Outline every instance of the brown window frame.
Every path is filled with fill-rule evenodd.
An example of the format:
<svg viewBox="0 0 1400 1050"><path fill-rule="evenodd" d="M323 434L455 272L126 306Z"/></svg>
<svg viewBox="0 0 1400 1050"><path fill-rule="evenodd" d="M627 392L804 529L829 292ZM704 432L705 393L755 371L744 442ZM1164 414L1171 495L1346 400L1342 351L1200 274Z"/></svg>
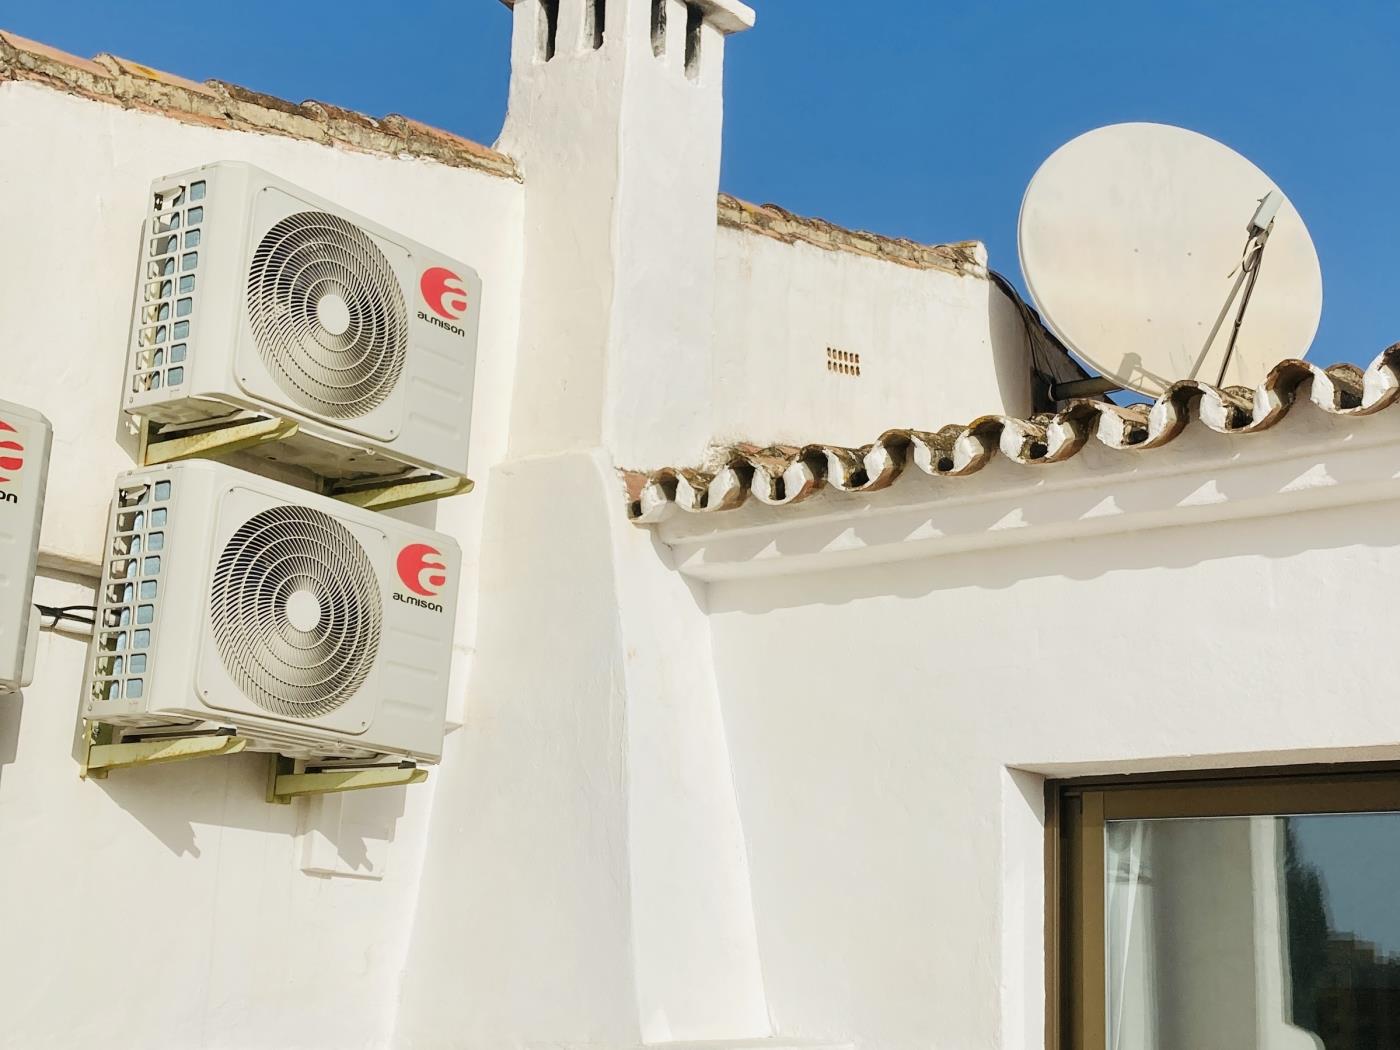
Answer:
<svg viewBox="0 0 1400 1050"><path fill-rule="evenodd" d="M1240 771L1068 780L1047 783L1046 836L1046 935L1047 957L1046 1050L1102 1050L1106 1045L1106 980L1104 930L1105 822L1111 820L1344 813L1400 812L1400 765L1354 767L1341 773L1336 766L1276 772Z"/></svg>

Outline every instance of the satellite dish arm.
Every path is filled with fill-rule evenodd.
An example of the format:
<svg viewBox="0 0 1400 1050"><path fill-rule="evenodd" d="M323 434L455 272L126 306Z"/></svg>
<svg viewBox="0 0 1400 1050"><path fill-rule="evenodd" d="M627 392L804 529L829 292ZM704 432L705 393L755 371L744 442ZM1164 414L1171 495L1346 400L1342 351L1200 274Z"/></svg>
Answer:
<svg viewBox="0 0 1400 1050"><path fill-rule="evenodd" d="M1248 226L1249 237L1241 264L1242 275L1244 283L1239 308L1234 321L1230 339L1217 377L1216 386L1222 386L1227 369L1231 360L1262 264L1263 255L1279 209L1284 198L1278 189L1273 189L1261 199L1255 213Z"/></svg>

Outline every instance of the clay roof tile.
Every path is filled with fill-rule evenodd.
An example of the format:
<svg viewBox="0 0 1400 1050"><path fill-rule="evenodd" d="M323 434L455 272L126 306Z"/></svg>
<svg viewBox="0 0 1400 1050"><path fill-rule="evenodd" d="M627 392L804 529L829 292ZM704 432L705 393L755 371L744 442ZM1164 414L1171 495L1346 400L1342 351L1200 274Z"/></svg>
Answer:
<svg viewBox="0 0 1400 1050"><path fill-rule="evenodd" d="M933 478L955 478L977 473L999 456L1024 466L1041 467L1069 460L1091 442L1118 453L1161 448L1180 436L1192 421L1224 435L1246 435L1272 428L1304 397L1324 412L1337 416L1368 416L1400 401L1400 346L1399 342L1380 353L1366 370L1346 363L1323 368L1295 358L1280 361L1257 387L1221 389L1192 379L1176 383L1150 405L1118 406L1105 401L1077 400L1030 419L986 415L966 425L948 425L935 432L902 429L888 431L871 444L857 448L819 444L801 447L736 444L714 450L706 470L668 467L650 471L623 471L628 515L637 524L654 524L677 512L697 514L736 509L751 497L775 507L794 504L827 487L846 493L865 493L884 487L912 468Z"/></svg>
<svg viewBox="0 0 1400 1050"><path fill-rule="evenodd" d="M322 102L296 103L229 82L210 80L202 83L109 53L87 60L0 29L0 81L32 81L96 101L152 112L186 123L284 136L362 151L397 155L406 153L517 180L521 177L512 159L492 149L443 130L397 115L380 119Z"/></svg>
<svg viewBox="0 0 1400 1050"><path fill-rule="evenodd" d="M140 78L167 87L171 87L213 98L218 96L216 91L208 85L201 83L108 53L102 53L95 57L95 62L105 68L115 76L123 75Z"/></svg>
<svg viewBox="0 0 1400 1050"><path fill-rule="evenodd" d="M0 30L0 41L14 51L21 61L36 62L69 67L76 70L80 70L94 76L109 77L111 72L94 61L70 54L45 44L28 39L8 31ZM4 57L0 50L0 61Z"/></svg>

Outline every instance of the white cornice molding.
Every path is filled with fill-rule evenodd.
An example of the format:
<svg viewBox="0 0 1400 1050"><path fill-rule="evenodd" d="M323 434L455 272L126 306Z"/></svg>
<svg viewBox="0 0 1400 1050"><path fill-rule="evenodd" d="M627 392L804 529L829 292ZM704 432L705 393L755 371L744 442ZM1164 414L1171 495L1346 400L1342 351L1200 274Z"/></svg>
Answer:
<svg viewBox="0 0 1400 1050"><path fill-rule="evenodd" d="M658 539L672 549L679 572L696 579L710 581L823 571L977 550L1268 515L1400 498L1400 412L1357 419L1333 417L1310 405L1300 405L1273 430L1243 439L1192 427L1169 446L1142 456L1092 447L1052 469L1023 466L1002 459L970 479L939 479L910 472L888 489L863 496L827 490L798 505L772 508L752 501L737 510L707 515L675 515L656 527Z"/></svg>

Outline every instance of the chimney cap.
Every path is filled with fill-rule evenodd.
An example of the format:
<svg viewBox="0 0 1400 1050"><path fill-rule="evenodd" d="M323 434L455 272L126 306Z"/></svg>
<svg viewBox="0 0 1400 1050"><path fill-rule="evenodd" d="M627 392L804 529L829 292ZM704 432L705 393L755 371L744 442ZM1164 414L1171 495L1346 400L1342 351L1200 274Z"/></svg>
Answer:
<svg viewBox="0 0 1400 1050"><path fill-rule="evenodd" d="M704 10L706 19L718 30L727 34L737 33L752 28L756 20L756 14L753 8L740 0L697 0L699 6Z"/></svg>
<svg viewBox="0 0 1400 1050"><path fill-rule="evenodd" d="M693 0L704 10L706 19L718 30L727 34L731 34L752 28L756 20L756 14L753 8L739 0ZM513 9L517 0L500 0L504 5Z"/></svg>

